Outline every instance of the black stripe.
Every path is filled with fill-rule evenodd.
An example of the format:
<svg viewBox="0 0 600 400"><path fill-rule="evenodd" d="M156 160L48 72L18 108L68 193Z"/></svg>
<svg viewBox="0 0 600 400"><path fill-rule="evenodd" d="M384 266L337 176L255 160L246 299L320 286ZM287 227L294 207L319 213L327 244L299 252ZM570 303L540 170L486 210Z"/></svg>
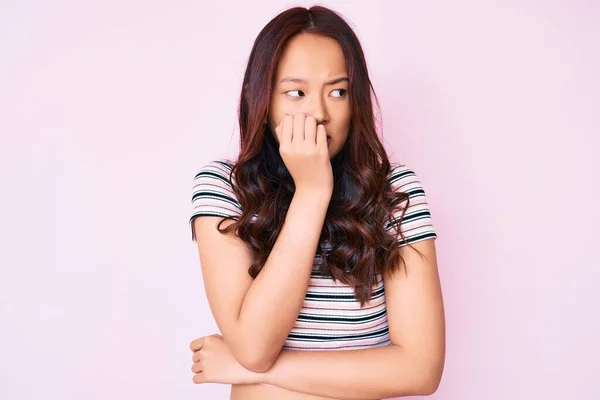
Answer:
<svg viewBox="0 0 600 400"><path fill-rule="evenodd" d="M390 175L389 179L390 183L394 183L402 178L409 176L416 176L415 172L409 169L405 169L405 167L404 167L399 166L394 169Z"/></svg>
<svg viewBox="0 0 600 400"><path fill-rule="evenodd" d="M219 193L208 191L200 190L193 194L192 199L192 203L198 199L203 198L217 198L227 202L239 209L242 210L240 203L234 198L230 196Z"/></svg>
<svg viewBox="0 0 600 400"><path fill-rule="evenodd" d="M385 325L385 327L372 332L360 334L348 335L307 335L292 333L288 334L288 340L305 341L344 341L365 339L383 336L389 333L389 327Z"/></svg>
<svg viewBox="0 0 600 400"><path fill-rule="evenodd" d="M383 303L378 305L356 309L345 309L342 311L347 312L363 312L366 310L368 310L383 306L386 303ZM317 307L303 306L303 309L312 310L333 311L338 311L341 309L337 308Z"/></svg>
<svg viewBox="0 0 600 400"><path fill-rule="evenodd" d="M216 160L215 162L224 166L230 170L232 169L233 165L229 163L224 160Z"/></svg>
<svg viewBox="0 0 600 400"><path fill-rule="evenodd" d="M387 310L385 308L378 312L363 316L354 317L342 316L344 317L330 316L300 313L297 318L298 321L310 322L331 323L362 323L378 319L383 317L387 314Z"/></svg>
<svg viewBox="0 0 600 400"><path fill-rule="evenodd" d="M356 300L355 293L347 294L320 293L306 293L305 298L307 300ZM382 287L376 290L372 294L372 299L379 297L384 294L384 285Z"/></svg>
<svg viewBox="0 0 600 400"><path fill-rule="evenodd" d="M384 340L376 343L370 344L357 343L353 344L349 344L340 346L341 345L330 346L322 348L318 347L302 346L295 346L292 344L287 344L283 346L284 349L295 350L299 351L318 350L337 350L355 347L370 347L368 348L377 347L383 347L390 344L391 340L388 338Z"/></svg>
<svg viewBox="0 0 600 400"><path fill-rule="evenodd" d="M401 240L402 239L399 240L400 244L408 244L416 242L422 240L430 238L437 238L437 236L435 232L430 232L419 235L409 236L407 241Z"/></svg>
<svg viewBox="0 0 600 400"><path fill-rule="evenodd" d="M194 180L196 180L200 178L201 177L207 177L217 179L222 181L228 185L231 186L231 184L230 180L226 177L218 173L211 171L200 171L195 175Z"/></svg>
<svg viewBox="0 0 600 400"><path fill-rule="evenodd" d="M431 218L431 214L429 210L424 210L416 212L405 214L401 219L393 217L393 223L387 222L385 228L387 230L401 223L405 224L416 220L423 219Z"/></svg>

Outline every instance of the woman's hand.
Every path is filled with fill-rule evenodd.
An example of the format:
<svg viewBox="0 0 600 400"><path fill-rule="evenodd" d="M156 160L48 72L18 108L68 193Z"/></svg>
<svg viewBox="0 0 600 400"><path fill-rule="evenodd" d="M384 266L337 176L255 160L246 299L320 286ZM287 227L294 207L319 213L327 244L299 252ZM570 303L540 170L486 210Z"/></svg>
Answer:
<svg viewBox="0 0 600 400"><path fill-rule="evenodd" d="M301 190L324 192L331 195L333 188L333 174L328 147L326 130L322 123L318 125L314 117L301 113L294 116L285 115L275 130L279 141L279 151L282 158L295 183L296 191Z"/></svg>
<svg viewBox="0 0 600 400"><path fill-rule="evenodd" d="M197 339L191 342L190 347L193 352L193 361L192 372L194 372L193 382L197 384L202 383L245 384L254 384L259 383L259 376L260 374L247 370L238 363L229 350L221 335L212 335Z"/></svg>

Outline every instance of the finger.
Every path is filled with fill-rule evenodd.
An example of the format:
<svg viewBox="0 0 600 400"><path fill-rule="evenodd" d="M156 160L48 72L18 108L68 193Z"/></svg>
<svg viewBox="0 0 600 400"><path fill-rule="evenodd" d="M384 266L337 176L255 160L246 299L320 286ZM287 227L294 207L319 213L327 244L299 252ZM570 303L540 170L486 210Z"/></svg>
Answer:
<svg viewBox="0 0 600 400"><path fill-rule="evenodd" d="M276 138L277 138L280 143L281 140L281 134L282 130L283 122L285 115L283 115L275 129Z"/></svg>
<svg viewBox="0 0 600 400"><path fill-rule="evenodd" d="M196 351L200 350L203 346L204 342L204 337L201 338L193 340L190 344L190 347L192 351Z"/></svg>
<svg viewBox="0 0 600 400"><path fill-rule="evenodd" d="M281 127L279 124L277 127L276 125L275 131L276 137L279 143L280 141L281 143Z"/></svg>
<svg viewBox="0 0 600 400"><path fill-rule="evenodd" d="M317 147L327 149L327 136L326 131L324 125L320 124L317 127L316 131L317 131L316 135L316 139Z"/></svg>
<svg viewBox="0 0 600 400"><path fill-rule="evenodd" d="M305 120L305 128L304 126L305 140L306 142L313 145L316 144L317 123L315 118L311 116L307 116Z"/></svg>
<svg viewBox="0 0 600 400"><path fill-rule="evenodd" d="M294 116L293 130L293 134L292 141L295 142L301 142L305 140L304 133L305 122L306 116L304 113L299 113Z"/></svg>
<svg viewBox="0 0 600 400"><path fill-rule="evenodd" d="M290 115L285 115L282 124L280 140L280 144L283 144L290 143L292 139L293 131L293 122L294 118Z"/></svg>
<svg viewBox="0 0 600 400"><path fill-rule="evenodd" d="M198 384L206 383L207 381L203 373L198 373L193 376L193 383Z"/></svg>
<svg viewBox="0 0 600 400"><path fill-rule="evenodd" d="M204 370L203 369L202 363L197 362L193 364L191 369L193 373L200 373Z"/></svg>
<svg viewBox="0 0 600 400"><path fill-rule="evenodd" d="M192 360L193 362L197 362L201 361L202 357L202 353L201 351L197 351L193 353Z"/></svg>

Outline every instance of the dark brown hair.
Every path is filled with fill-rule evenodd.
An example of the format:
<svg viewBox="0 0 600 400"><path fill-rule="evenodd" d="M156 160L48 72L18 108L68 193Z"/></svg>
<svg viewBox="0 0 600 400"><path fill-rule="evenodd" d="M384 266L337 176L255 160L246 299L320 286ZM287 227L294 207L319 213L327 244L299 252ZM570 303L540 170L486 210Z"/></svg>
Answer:
<svg viewBox="0 0 600 400"><path fill-rule="evenodd" d="M407 200L401 216L405 213L408 206L408 195L391 189L389 182L391 166L384 148L377 135L371 94L378 104L368 73L366 62L359 40L343 17L329 9L318 5L308 9L300 7L291 8L279 14L264 27L254 42L245 73L239 107L240 151L229 178L243 210L237 221L224 229L219 228L220 233L229 233L233 231L255 251L255 258L248 272L254 278L260 273L279 234L294 192L294 183L279 153L278 144L264 122L268 113L273 81L278 64L288 40L301 33L311 33L335 39L340 44L346 59L346 65L349 76L349 91L351 110L350 132L346 143L332 161L334 188L324 223L317 252L320 257L322 273L355 288L355 295L362 305L371 298L376 273L390 272L403 263L397 236L385 230L385 224L393 222L392 215L400 203ZM397 234L404 238L399 223L393 225ZM326 241L331 244L331 252L327 253L322 245Z"/></svg>

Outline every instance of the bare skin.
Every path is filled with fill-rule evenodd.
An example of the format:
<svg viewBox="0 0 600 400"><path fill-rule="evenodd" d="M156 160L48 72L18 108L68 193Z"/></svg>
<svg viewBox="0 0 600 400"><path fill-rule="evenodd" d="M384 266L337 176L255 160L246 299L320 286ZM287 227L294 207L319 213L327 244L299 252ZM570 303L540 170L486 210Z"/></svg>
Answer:
<svg viewBox="0 0 600 400"><path fill-rule="evenodd" d="M348 75L343 52L339 44L333 39L310 34L301 34L291 40L285 50L277 68L273 93L270 100L268 123L280 146L280 153L296 184L297 191L302 191L308 197L324 191L330 195L333 188L333 177L329 159L336 155L347 141L350 122L350 103L348 93ZM254 384L232 384L231 399L258 400L336 400L330 397L321 397L295 392L270 385L252 383ZM306 158L306 151L311 143L316 143L318 149L324 150L325 158L321 158L319 150L312 158ZM324 201L316 200L316 207L327 208L328 196L323 194ZM300 202L303 196L299 193L298 206L315 207L312 201ZM198 219L195 224L202 225L207 223L205 219ZM299 140L298 133L308 139L303 143ZM307 168L307 162L313 162L313 168ZM297 157L297 153L304 153L305 157ZM197 232L205 227L197 225Z"/></svg>
<svg viewBox="0 0 600 400"><path fill-rule="evenodd" d="M345 143L348 136L351 113L348 97L348 80L342 80L332 84L330 82L348 77L346 68L344 55L340 46L335 40L311 34L301 34L290 41L278 66L274 88L270 103L268 122L272 132L276 130L285 116L303 114L309 118L314 118L316 123L324 126L328 137L328 147L330 158L338 153ZM310 395L294 392L273 386L256 385L232 385L231 400L335 400L335 399ZM302 81L294 81L295 77ZM275 135L278 142L279 138Z"/></svg>
<svg viewBox="0 0 600 400"><path fill-rule="evenodd" d="M218 217L197 218L194 222L197 235L204 282L209 305L222 334L203 337L192 341L194 382L232 384L231 400L361 400L433 394L437 389L443 369L445 349L445 321L434 239L423 240L400 250L406 269L384 277L386 303L391 346L348 351L290 351L281 349L302 306L312 267L313 259L332 190L331 164L328 160L340 151L348 137L350 122L347 73L341 48L335 40L303 33L290 41L278 68L267 121L280 145L280 153L297 187L282 229L262 271L254 280L246 272L252 256L247 245L238 238L216 232Z"/></svg>
<svg viewBox="0 0 600 400"><path fill-rule="evenodd" d="M230 400L341 400L331 398L315 396L290 391L273 386L259 385L234 385L232 388Z"/></svg>
<svg viewBox="0 0 600 400"><path fill-rule="evenodd" d="M324 126L330 142L328 146L330 157L335 156L342 148L348 137L351 118L351 110L348 92L348 75L345 63L345 59L341 46L333 39L311 34L300 34L289 42L277 68L275 82L270 101L268 123L272 132L276 132L276 127L285 115L290 115L294 116L300 113L315 119L317 124Z"/></svg>

